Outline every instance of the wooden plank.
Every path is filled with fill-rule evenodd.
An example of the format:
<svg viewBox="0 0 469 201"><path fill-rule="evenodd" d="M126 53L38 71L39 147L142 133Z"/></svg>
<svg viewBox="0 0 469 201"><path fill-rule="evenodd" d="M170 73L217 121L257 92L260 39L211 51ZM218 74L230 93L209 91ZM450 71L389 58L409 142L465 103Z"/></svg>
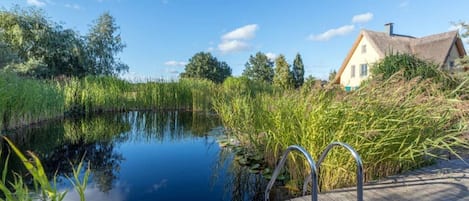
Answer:
<svg viewBox="0 0 469 201"><path fill-rule="evenodd" d="M410 201L417 200L440 201L448 201L465 200L469 201L469 165L460 160L454 160L450 161L441 161L434 165L400 175L393 176L383 180L370 182L364 185L364 200L395 200ZM319 200L324 201L333 201L356 200L356 193L355 188L347 188L319 194ZM311 200L311 196L307 196L299 198L293 199L290 201L302 201Z"/></svg>

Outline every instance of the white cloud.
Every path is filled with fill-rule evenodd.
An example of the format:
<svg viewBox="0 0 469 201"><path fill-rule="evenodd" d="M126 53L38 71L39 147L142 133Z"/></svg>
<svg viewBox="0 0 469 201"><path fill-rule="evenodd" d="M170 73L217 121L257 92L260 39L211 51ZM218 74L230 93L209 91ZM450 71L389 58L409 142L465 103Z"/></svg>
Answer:
<svg viewBox="0 0 469 201"><path fill-rule="evenodd" d="M65 4L65 7L74 9L78 10L82 8L77 4Z"/></svg>
<svg viewBox="0 0 469 201"><path fill-rule="evenodd" d="M270 52L264 54L268 57L269 60L274 61L277 57L278 56L274 53Z"/></svg>
<svg viewBox="0 0 469 201"><path fill-rule="evenodd" d="M360 14L353 16L352 21L352 23L364 23L368 22L373 19L373 14L371 12L367 12L367 13Z"/></svg>
<svg viewBox="0 0 469 201"><path fill-rule="evenodd" d="M309 40L318 41L327 41L336 36L340 36L345 35L353 31L355 27L354 25L345 25L338 28L328 30L325 32L317 35L313 35L313 34L308 37Z"/></svg>
<svg viewBox="0 0 469 201"><path fill-rule="evenodd" d="M184 66L188 63L183 61L179 61L169 60L171 61L167 61L163 64L167 66L180 67Z"/></svg>
<svg viewBox="0 0 469 201"><path fill-rule="evenodd" d="M250 24L238 28L225 34L221 36L221 43L218 44L218 50L222 52L223 53L232 53L247 50L251 48L251 45L247 42L250 40L254 38L257 30L260 28L257 24ZM213 48L209 48L209 51L213 50Z"/></svg>
<svg viewBox="0 0 469 201"><path fill-rule="evenodd" d="M30 5L34 6L41 7L46 5L46 3L39 0L27 0L27 4Z"/></svg>
<svg viewBox="0 0 469 201"><path fill-rule="evenodd" d="M247 43L243 41L237 40L227 40L223 41L218 45L218 49L223 53L230 53L237 52L250 49L251 46Z"/></svg>
<svg viewBox="0 0 469 201"><path fill-rule="evenodd" d="M255 37L255 33L258 29L258 25L256 24L250 24L236 29L230 32L225 34L222 36L222 40L247 40L251 39Z"/></svg>
<svg viewBox="0 0 469 201"><path fill-rule="evenodd" d="M213 47L209 47L209 49L208 47L206 51L209 52L213 52L215 49Z"/></svg>

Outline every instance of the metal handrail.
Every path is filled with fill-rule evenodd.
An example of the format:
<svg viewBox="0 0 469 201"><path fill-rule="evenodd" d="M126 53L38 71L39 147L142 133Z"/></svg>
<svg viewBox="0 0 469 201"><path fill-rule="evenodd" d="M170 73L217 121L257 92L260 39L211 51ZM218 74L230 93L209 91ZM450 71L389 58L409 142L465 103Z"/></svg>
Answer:
<svg viewBox="0 0 469 201"><path fill-rule="evenodd" d="M266 201L270 200L269 197L270 192L275 182L275 181L286 162L287 156L291 151L298 151L303 154L306 158L310 166L311 170L310 174L313 185L312 188L311 200L313 201L317 201L318 199L318 184L317 171L315 163L310 154L303 148L299 146L295 145L290 145L284 152L281 158L281 159L275 169L271 179L268 184L264 194L265 200Z"/></svg>
<svg viewBox="0 0 469 201"><path fill-rule="evenodd" d="M331 149L336 146L340 146L346 148L352 155L355 158L357 166L356 178L357 180L357 201L363 201L363 164L361 158L357 152L349 145L345 143L339 142L334 142L330 144L329 144L322 153L319 160L318 161L316 168L318 171L320 167L325 158ZM309 177L308 176L305 180L303 187L303 194L304 196L306 192L306 188L310 180L308 179ZM312 184L316 186L317 186L317 183Z"/></svg>

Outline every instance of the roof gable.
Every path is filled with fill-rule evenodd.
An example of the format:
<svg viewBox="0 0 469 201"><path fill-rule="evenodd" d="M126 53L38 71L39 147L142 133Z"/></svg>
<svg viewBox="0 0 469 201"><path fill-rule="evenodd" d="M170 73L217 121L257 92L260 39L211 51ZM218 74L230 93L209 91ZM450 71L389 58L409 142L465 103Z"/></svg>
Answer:
<svg viewBox="0 0 469 201"><path fill-rule="evenodd" d="M429 60L437 64L444 64L446 60L450 50L457 38L458 32L456 31L453 31L444 33L437 34L425 37L414 40L411 44L413 47L413 54L422 59Z"/></svg>
<svg viewBox="0 0 469 201"><path fill-rule="evenodd" d="M390 35L384 32L379 32L367 30L362 30L353 45L342 64L333 82L334 83L340 83L340 78L362 38L365 37L370 41L370 43L378 53L381 58L384 58L386 55L396 53L405 53L415 55L422 59L429 60L437 64L443 65L446 61L449 55L452 46L455 44L461 57L462 56L466 55L465 49L457 31L452 31L428 36L420 38L416 38L411 36L399 35L396 34Z"/></svg>

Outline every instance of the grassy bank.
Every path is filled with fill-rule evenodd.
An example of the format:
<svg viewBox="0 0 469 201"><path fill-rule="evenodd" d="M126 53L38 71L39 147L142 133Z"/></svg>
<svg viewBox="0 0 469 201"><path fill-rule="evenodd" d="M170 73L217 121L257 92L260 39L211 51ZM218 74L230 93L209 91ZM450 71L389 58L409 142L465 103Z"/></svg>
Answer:
<svg viewBox="0 0 469 201"><path fill-rule="evenodd" d="M239 95L230 97L230 101L217 101L214 107L226 126L242 145L252 152L263 153L267 167L273 169L283 150L294 144L304 146L317 161L321 152L330 142L337 141L348 143L360 153L364 163L366 180L387 176L424 165L441 150L448 150L460 146L467 146L467 142L462 141L457 137L466 129L467 121L463 120L469 109L463 106L465 102L457 98L448 98L452 92L442 92L436 84L428 80L413 79L409 81L397 74L385 82L371 81L355 92L345 93L341 90L316 88L305 92L298 91L289 91L273 94L263 94L253 97ZM330 189L349 185L355 182L355 164L353 158L343 150L333 150L321 167L321 189ZM287 168L291 179L290 183L293 188L302 182L308 167L305 160L298 156L290 158Z"/></svg>
<svg viewBox="0 0 469 201"><path fill-rule="evenodd" d="M211 101L217 90L214 83L204 80L181 80L177 82L160 82L132 83L113 77L87 77L80 79L74 78L54 81L48 80L40 80L20 77L15 74L0 72L0 129L10 129L54 118L59 118L65 115L89 115L97 112L110 111L149 110L160 110L164 109L181 110L207 111L211 109Z"/></svg>
<svg viewBox="0 0 469 201"><path fill-rule="evenodd" d="M10 73L0 73L0 129L7 129L38 122L62 116L64 112L64 95L56 83L52 81L45 81L33 79L23 78Z"/></svg>
<svg viewBox="0 0 469 201"><path fill-rule="evenodd" d="M305 147L317 160L321 151L331 142L338 141L348 143L360 153L364 162L366 180L387 176L425 165L432 157L439 157L439 153L451 151L455 147L468 147L468 142L460 140L459 135L466 130L469 104L465 95L469 93L467 76L455 79L455 86L443 86L431 79L410 78L398 73L384 79L377 79L369 81L356 91L348 93L336 88L305 88L298 90L278 90L267 84L253 81L243 78L228 78L222 85L216 85L211 82L202 80L181 80L177 82L160 82L132 83L112 77L88 77L81 79L71 79L56 81L41 81L22 78L12 74L0 73L0 114L2 118L1 128L11 128L50 118L60 117L64 114L77 114L86 115L104 111L147 110L158 110L163 109L216 111L227 129L240 143L246 153L253 155L263 154L263 167L273 169L283 150L290 145L296 144ZM349 185L355 182L353 159L344 150L333 150L325 161L321 170L321 189L330 189ZM296 155L289 159L287 169L290 180L289 184L293 189L300 184L305 176L307 163ZM81 134L76 132L73 137L79 139Z"/></svg>

